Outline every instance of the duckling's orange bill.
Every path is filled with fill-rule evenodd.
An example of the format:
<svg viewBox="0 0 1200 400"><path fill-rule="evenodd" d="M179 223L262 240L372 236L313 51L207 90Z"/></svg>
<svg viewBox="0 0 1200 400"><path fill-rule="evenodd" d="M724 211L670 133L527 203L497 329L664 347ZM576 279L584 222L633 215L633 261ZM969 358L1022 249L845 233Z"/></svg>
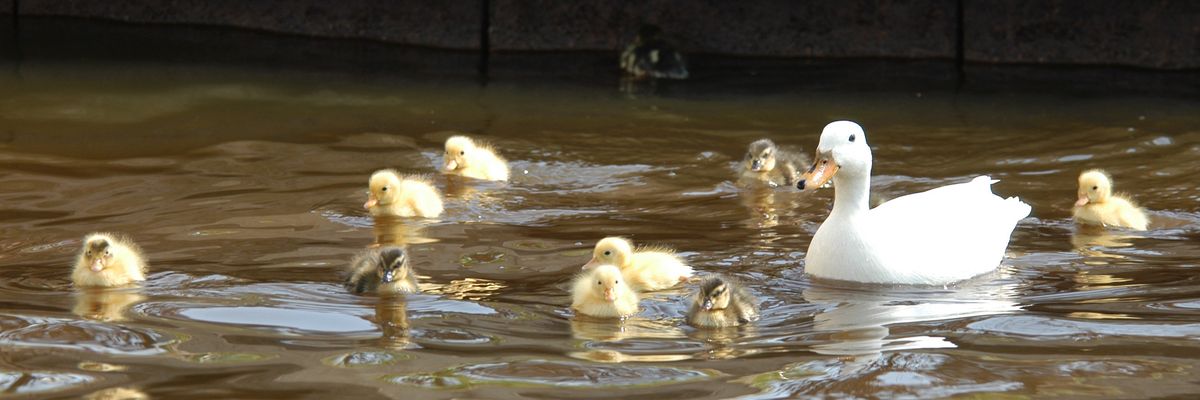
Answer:
<svg viewBox="0 0 1200 400"><path fill-rule="evenodd" d="M452 171L457 169L458 165L456 161L452 160L447 160L444 165L444 169L447 171Z"/></svg>
<svg viewBox="0 0 1200 400"><path fill-rule="evenodd" d="M797 186L799 190L815 189L820 188L831 180L839 168L836 162L832 159L832 155L828 152L824 153L818 153L811 168L801 175L801 179Z"/></svg>
<svg viewBox="0 0 1200 400"><path fill-rule="evenodd" d="M365 209L369 209L374 206L378 204L378 200L374 195L370 195L368 201L364 203L364 207Z"/></svg>
<svg viewBox="0 0 1200 400"><path fill-rule="evenodd" d="M1080 194L1077 200L1074 205L1076 207L1081 207L1089 203L1089 200L1086 194Z"/></svg>
<svg viewBox="0 0 1200 400"><path fill-rule="evenodd" d="M604 291L604 297L606 301L612 302L616 300L617 298L616 294L613 288L606 288Z"/></svg>
<svg viewBox="0 0 1200 400"><path fill-rule="evenodd" d="M99 272L103 270L104 268L103 264L101 259L97 258L91 263L90 269L95 272Z"/></svg>
<svg viewBox="0 0 1200 400"><path fill-rule="evenodd" d="M593 257L590 261L583 265L581 269L584 270L588 270L593 268L601 264L597 259Z"/></svg>

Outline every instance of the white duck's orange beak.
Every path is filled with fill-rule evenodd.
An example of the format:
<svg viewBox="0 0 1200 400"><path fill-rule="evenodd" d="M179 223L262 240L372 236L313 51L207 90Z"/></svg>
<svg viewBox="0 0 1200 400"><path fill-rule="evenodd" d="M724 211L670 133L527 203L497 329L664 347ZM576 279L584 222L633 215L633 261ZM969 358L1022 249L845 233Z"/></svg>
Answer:
<svg viewBox="0 0 1200 400"><path fill-rule="evenodd" d="M611 288L606 288L604 291L605 300L611 302L616 300L617 298L615 291Z"/></svg>
<svg viewBox="0 0 1200 400"><path fill-rule="evenodd" d="M832 153L827 152L823 153L818 153L811 168L800 176L801 178L797 185L798 190L814 190L823 186L831 180L836 173L839 167L832 157Z"/></svg>
<svg viewBox="0 0 1200 400"><path fill-rule="evenodd" d="M445 161L444 168L447 171L452 171L458 169L458 162L452 159L449 159Z"/></svg>
<svg viewBox="0 0 1200 400"><path fill-rule="evenodd" d="M1076 207L1081 207L1089 203L1089 200L1085 193L1084 195L1079 195L1077 200L1074 205Z"/></svg>
<svg viewBox="0 0 1200 400"><path fill-rule="evenodd" d="M581 270L586 270L591 269L599 265L600 265L600 261L593 257L589 262L582 266Z"/></svg>
<svg viewBox="0 0 1200 400"><path fill-rule="evenodd" d="M104 268L103 264L101 259L97 258L97 259L93 260L92 265L91 263L90 269L94 272L99 272L103 270Z"/></svg>
<svg viewBox="0 0 1200 400"><path fill-rule="evenodd" d="M374 206L378 204L378 199L372 194L373 195L369 195L369 197L367 201L363 205L365 209L369 209Z"/></svg>

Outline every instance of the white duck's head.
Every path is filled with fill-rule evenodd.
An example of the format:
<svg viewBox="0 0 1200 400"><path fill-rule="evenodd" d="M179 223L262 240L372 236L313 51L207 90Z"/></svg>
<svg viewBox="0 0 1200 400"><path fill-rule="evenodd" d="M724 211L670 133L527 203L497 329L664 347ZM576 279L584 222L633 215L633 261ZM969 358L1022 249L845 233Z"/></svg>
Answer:
<svg viewBox="0 0 1200 400"><path fill-rule="evenodd" d="M811 190L821 187L836 176L845 177L869 177L872 163L871 151L866 141L865 131L857 123L850 121L835 121L827 125L822 132L813 165L803 174L802 178L797 184L797 188L801 190Z"/></svg>

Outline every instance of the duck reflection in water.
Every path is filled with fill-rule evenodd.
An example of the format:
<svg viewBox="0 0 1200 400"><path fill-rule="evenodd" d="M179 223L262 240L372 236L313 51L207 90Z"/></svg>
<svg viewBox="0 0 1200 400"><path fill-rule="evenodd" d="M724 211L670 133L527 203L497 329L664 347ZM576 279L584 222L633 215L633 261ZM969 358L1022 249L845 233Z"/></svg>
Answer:
<svg viewBox="0 0 1200 400"><path fill-rule="evenodd" d="M133 305L147 299L133 289L87 288L83 288L76 293L75 306L71 309L74 314L86 319L101 321L114 322L127 320L124 313Z"/></svg>
<svg viewBox="0 0 1200 400"><path fill-rule="evenodd" d="M874 360L887 351L956 347L943 337L924 336L891 337L890 326L1007 313L1017 311L1017 304L1009 300L1005 288L971 288L967 291L957 290L947 294L945 289L906 288L893 291L874 288L859 290L840 289L820 286L814 286L802 292L805 300L824 309L814 316L814 331L828 333L827 341L813 345L812 350L820 354L848 356L852 359Z"/></svg>
<svg viewBox="0 0 1200 400"><path fill-rule="evenodd" d="M408 348L411 343L409 332L410 327L407 315L407 299L402 296L385 296L378 299L375 309L375 318L373 322L378 326L381 332L380 347L387 349L401 349Z"/></svg>
<svg viewBox="0 0 1200 400"><path fill-rule="evenodd" d="M1132 246L1131 240L1141 237L1134 234L1122 233L1118 230L1111 230L1101 226L1077 224L1070 240L1073 247L1082 255L1090 258L1083 262L1089 265L1102 265L1109 264L1103 259L1123 259L1127 257L1105 250L1128 247Z"/></svg>
<svg viewBox="0 0 1200 400"><path fill-rule="evenodd" d="M412 244L420 244L436 242L436 240L426 237L424 233L427 223L421 220L399 218L395 217L375 217L373 225L373 232L375 240L369 247L380 247L392 245L402 247Z"/></svg>

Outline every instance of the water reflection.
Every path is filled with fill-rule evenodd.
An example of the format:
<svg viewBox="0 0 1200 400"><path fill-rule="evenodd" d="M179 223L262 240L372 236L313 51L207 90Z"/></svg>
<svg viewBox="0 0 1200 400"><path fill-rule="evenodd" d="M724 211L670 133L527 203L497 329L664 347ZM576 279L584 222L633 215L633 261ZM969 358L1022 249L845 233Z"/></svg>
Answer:
<svg viewBox="0 0 1200 400"><path fill-rule="evenodd" d="M920 335L891 336L890 326L1013 312L1018 310L1017 303L1007 299L1013 287L981 287L968 283L966 288L941 290L867 288L861 289L844 289L815 285L802 292L805 300L823 309L814 316L814 331L828 333L827 342L813 344L813 351L822 354L871 358L887 351L955 347L943 337Z"/></svg>
<svg viewBox="0 0 1200 400"><path fill-rule="evenodd" d="M403 296L388 296L379 298L375 306L374 322L378 327L381 333L379 344L380 348L396 350L405 349L412 346L409 330L410 328L407 310L407 299Z"/></svg>
<svg viewBox="0 0 1200 400"><path fill-rule="evenodd" d="M126 312L130 306L142 301L147 298L133 289L82 288L75 294L75 304L71 312L83 318L101 321L114 322L126 320Z"/></svg>
<svg viewBox="0 0 1200 400"><path fill-rule="evenodd" d="M1103 259L1125 259L1124 255L1114 253L1109 250L1133 246L1132 241L1141 236L1122 229L1112 230L1100 226L1077 224L1069 240L1078 253L1090 258L1083 261L1087 265L1106 265L1110 263Z"/></svg>

